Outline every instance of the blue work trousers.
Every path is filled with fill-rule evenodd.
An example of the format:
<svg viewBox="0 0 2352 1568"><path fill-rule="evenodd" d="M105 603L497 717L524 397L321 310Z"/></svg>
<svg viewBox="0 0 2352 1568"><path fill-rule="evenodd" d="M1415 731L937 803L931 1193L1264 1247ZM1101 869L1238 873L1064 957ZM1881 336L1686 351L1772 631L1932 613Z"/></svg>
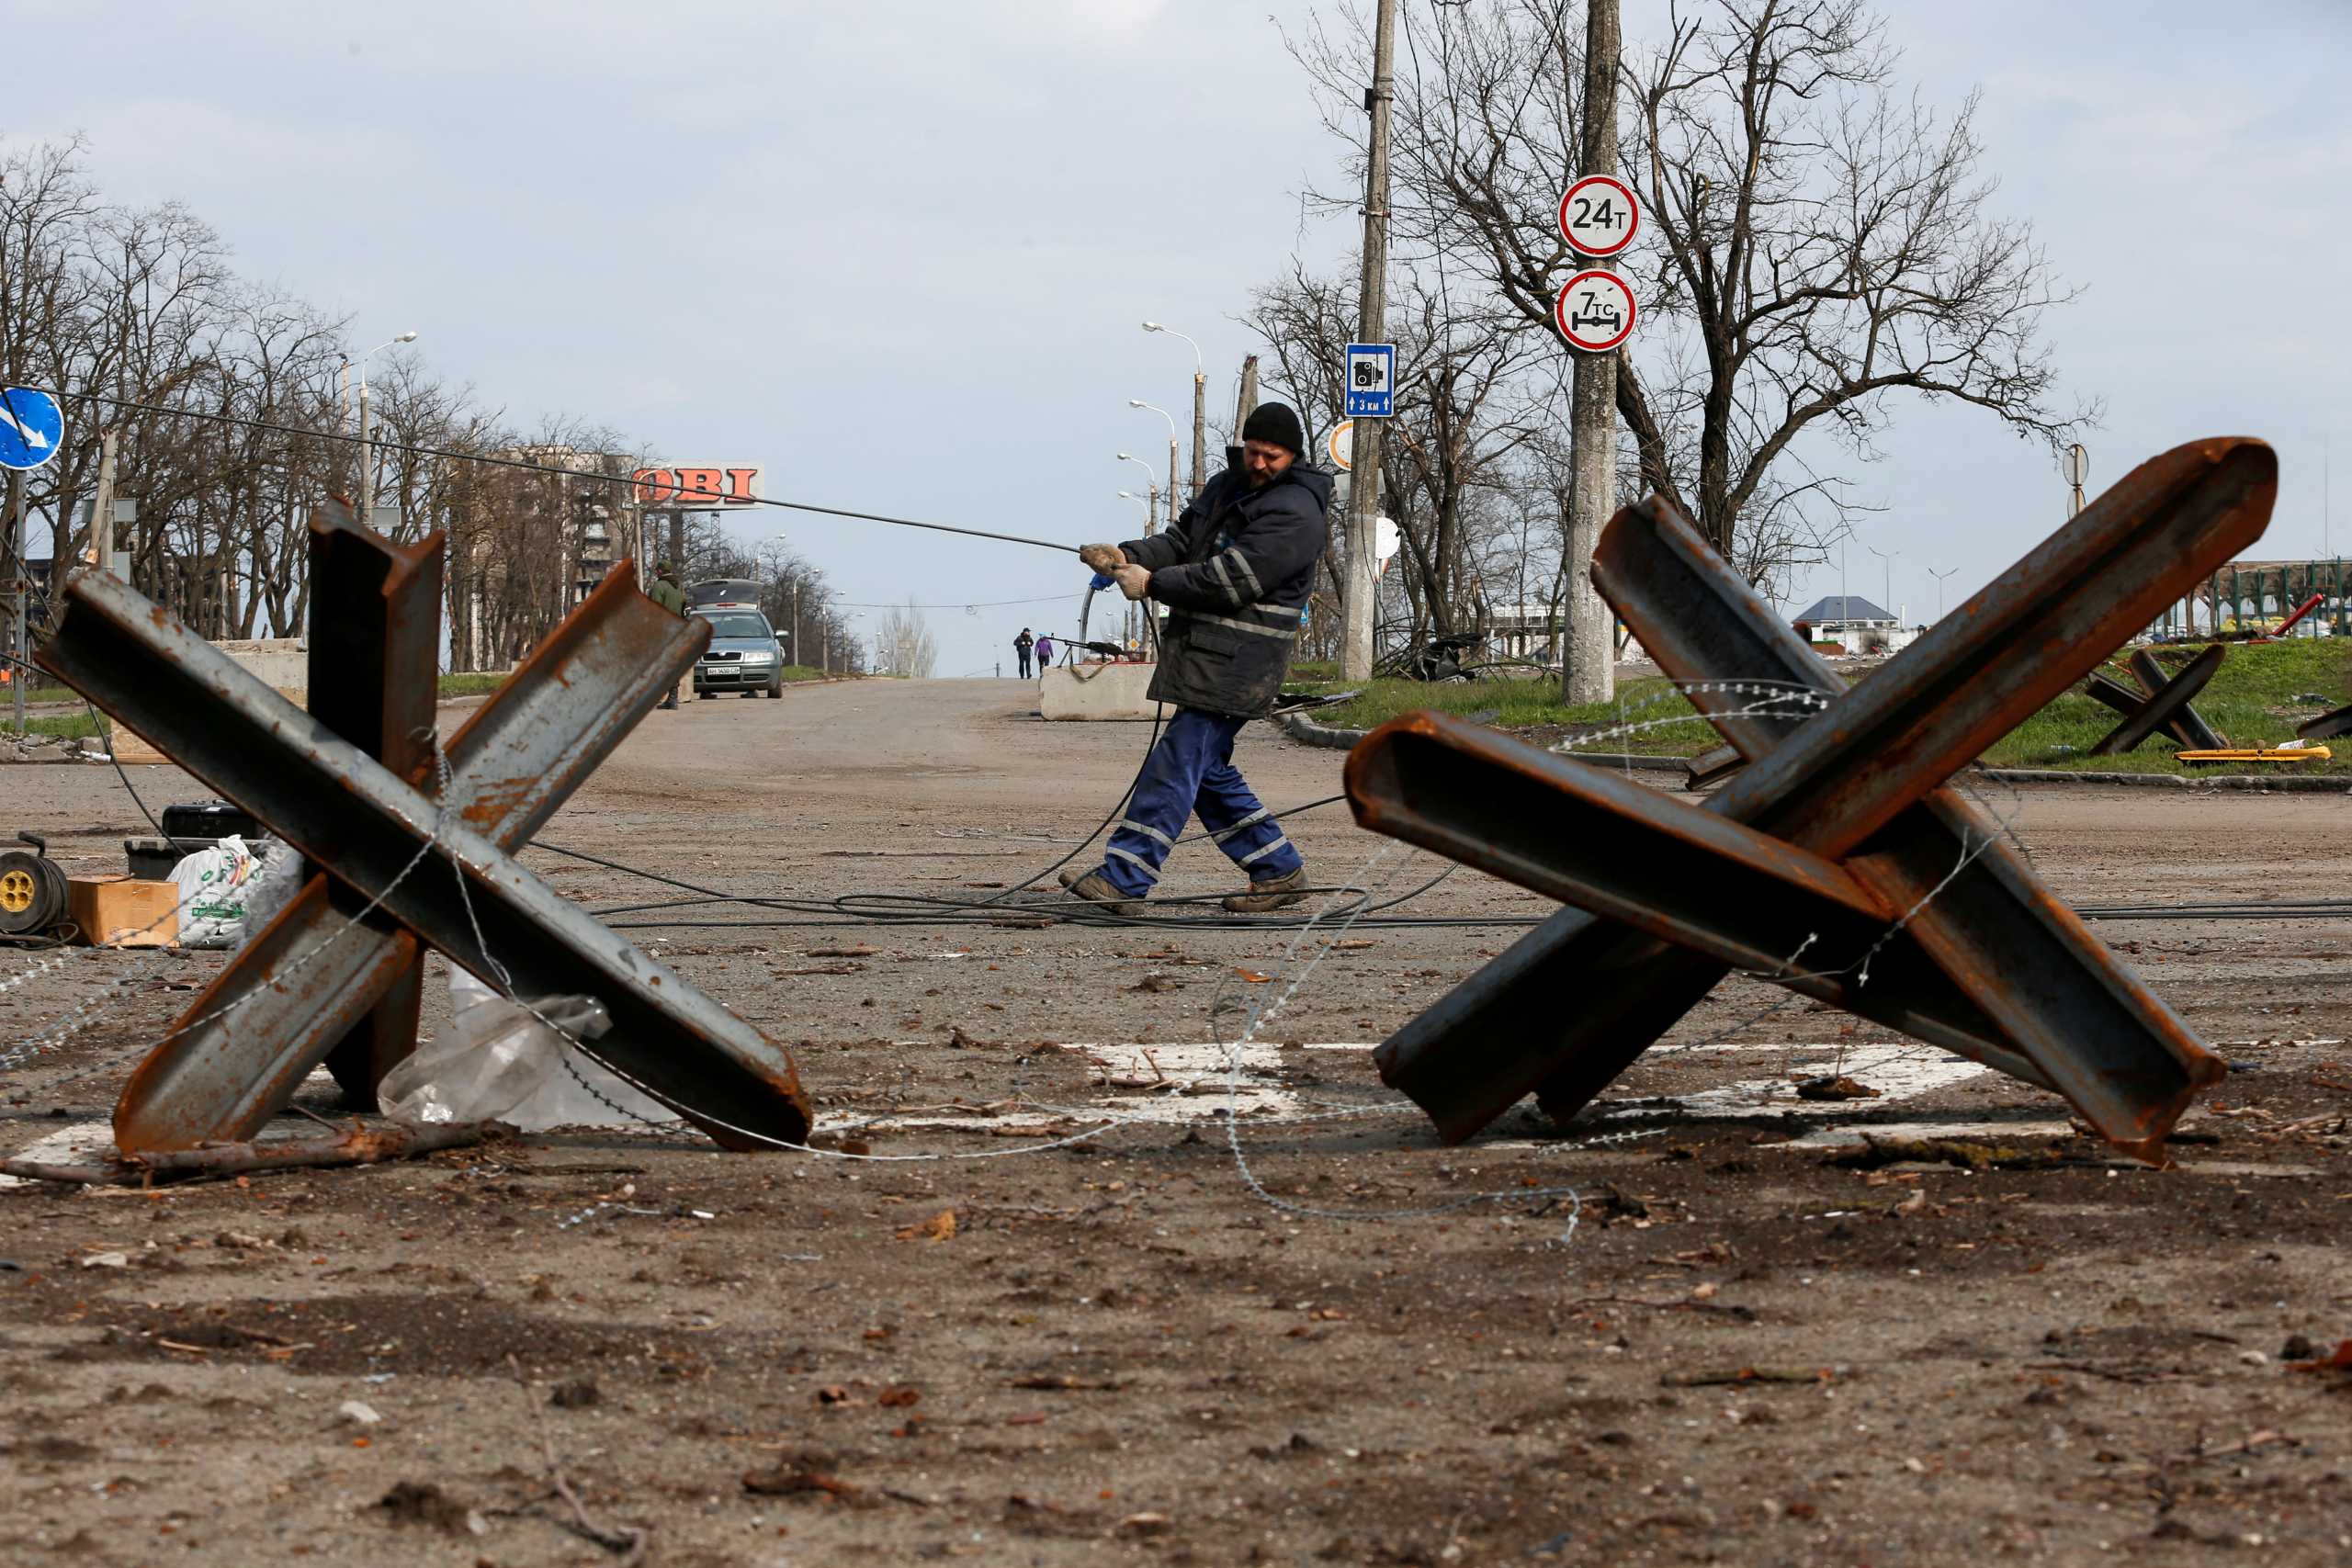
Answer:
<svg viewBox="0 0 2352 1568"><path fill-rule="evenodd" d="M1235 739L1246 719L1180 707L1145 762L1126 811L1109 841L1102 872L1122 895L1138 898L1148 894L1189 818L1196 815L1215 843L1255 881L1283 876L1301 868L1302 859L1230 761Z"/></svg>

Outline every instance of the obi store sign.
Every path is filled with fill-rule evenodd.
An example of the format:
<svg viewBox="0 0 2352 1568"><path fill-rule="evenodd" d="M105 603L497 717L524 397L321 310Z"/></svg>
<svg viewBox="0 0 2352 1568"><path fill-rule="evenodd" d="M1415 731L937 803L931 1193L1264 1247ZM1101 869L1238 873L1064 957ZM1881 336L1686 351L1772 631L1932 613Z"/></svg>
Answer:
<svg viewBox="0 0 2352 1568"><path fill-rule="evenodd" d="M640 508L695 511L753 505L758 496L761 465L720 468L649 468L637 470L631 475L632 499Z"/></svg>

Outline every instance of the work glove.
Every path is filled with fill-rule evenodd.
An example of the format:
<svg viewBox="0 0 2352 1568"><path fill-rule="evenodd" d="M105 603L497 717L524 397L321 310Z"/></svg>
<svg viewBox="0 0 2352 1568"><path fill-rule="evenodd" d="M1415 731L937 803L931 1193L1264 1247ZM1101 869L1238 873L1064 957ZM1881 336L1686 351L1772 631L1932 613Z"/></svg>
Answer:
<svg viewBox="0 0 2352 1568"><path fill-rule="evenodd" d="M1107 573L1126 563L1124 554L1116 545L1096 544L1083 547L1078 551L1081 561L1099 574Z"/></svg>

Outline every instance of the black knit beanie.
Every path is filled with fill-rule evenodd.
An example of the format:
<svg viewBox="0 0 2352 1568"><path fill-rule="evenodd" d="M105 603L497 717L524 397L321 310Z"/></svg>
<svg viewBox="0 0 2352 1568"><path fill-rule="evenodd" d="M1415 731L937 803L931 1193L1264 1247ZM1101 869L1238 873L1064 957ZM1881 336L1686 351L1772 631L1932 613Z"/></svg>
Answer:
<svg viewBox="0 0 2352 1568"><path fill-rule="evenodd" d="M1306 448L1306 437L1298 416L1288 405L1274 402L1259 405L1245 422L1242 434L1244 441L1254 440L1284 446L1296 455L1303 455Z"/></svg>

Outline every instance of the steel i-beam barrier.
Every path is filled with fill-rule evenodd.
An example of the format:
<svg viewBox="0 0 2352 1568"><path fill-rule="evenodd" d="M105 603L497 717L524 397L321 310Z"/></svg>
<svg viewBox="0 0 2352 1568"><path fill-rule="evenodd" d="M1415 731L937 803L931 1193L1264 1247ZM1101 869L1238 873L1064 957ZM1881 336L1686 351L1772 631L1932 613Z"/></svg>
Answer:
<svg viewBox="0 0 2352 1568"><path fill-rule="evenodd" d="M696 655L708 630L654 606L624 567L608 578L448 744L452 787L438 807L410 779L401 779L320 719L300 711L109 575L82 570L67 581L64 616L40 660L332 872L334 882L380 907L358 925L334 910L327 885L318 879L246 949L135 1077L117 1111L122 1147L178 1147L254 1128L399 984L422 941L487 979L494 959L522 994L594 994L615 1021L593 1051L733 1148L804 1141L810 1111L785 1049L571 905L511 857Z"/></svg>
<svg viewBox="0 0 2352 1568"><path fill-rule="evenodd" d="M2126 662L2143 690L2136 692L2102 673L2094 673L2086 684L2086 694L2124 716L2124 721L2090 750L2095 756L2127 753L2161 728L2182 749L2221 749L2228 744L2189 705L2210 681L2227 653L2227 645L2214 643L2202 650L2176 674L2168 674L2147 649L2136 650Z"/></svg>
<svg viewBox="0 0 2352 1568"><path fill-rule="evenodd" d="M444 537L438 532L411 546L399 546L358 526L342 502L331 502L325 516L313 520L310 531L311 629L307 664L308 708L314 717L402 777L414 777L429 759L437 691L439 613L443 589ZM412 954L378 1001L328 1053L324 1063L352 1106L373 1111L380 1079L413 1051L422 1001L422 954ZM337 882L323 888L334 909L347 919L364 909L366 900Z"/></svg>
<svg viewBox="0 0 2352 1568"><path fill-rule="evenodd" d="M2352 704L2301 722L2297 728L2297 736L2308 739L2324 739L2352 733Z"/></svg>
<svg viewBox="0 0 2352 1568"><path fill-rule="evenodd" d="M1702 807L1831 861L1909 920L1871 964L1871 991L1906 944L1940 975L1906 1002L1936 1026L1909 1031L2007 1068L1984 1044L2025 1060L2120 1146L2151 1155L2197 1089L2218 1078L2221 1064L2040 885L1994 827L1940 784L1996 739L2071 685L2188 584L2260 536L2276 493L2276 457L2261 442L2224 438L2178 448L2146 464L1869 680L1811 718L1750 708L1731 684L1781 681L1835 693L1835 677L1669 509L1654 501L1612 521L1595 562L1595 583L1749 766ZM1555 1115L1573 1113L1703 997L1725 970L1722 958L1578 908L1554 917L1383 1044L1376 1056L1385 1078L1419 1102L1448 1138L1465 1138L1532 1089ZM1396 832L1415 804L1377 795L1385 739L1377 731L1350 757L1350 792L1366 825ZM1572 866L1577 846L1562 842L1547 860ZM1804 934L1791 931L1784 963Z"/></svg>

